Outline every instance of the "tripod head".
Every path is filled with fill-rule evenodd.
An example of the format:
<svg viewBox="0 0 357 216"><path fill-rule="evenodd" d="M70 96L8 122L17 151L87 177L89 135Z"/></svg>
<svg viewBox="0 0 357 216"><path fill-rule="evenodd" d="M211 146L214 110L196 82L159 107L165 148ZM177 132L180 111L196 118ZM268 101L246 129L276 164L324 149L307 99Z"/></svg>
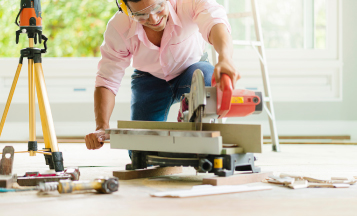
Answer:
<svg viewBox="0 0 357 216"><path fill-rule="evenodd" d="M16 32L16 43L17 45L19 41L19 37L21 33L26 33L28 37L28 38L32 38L34 39L34 43L37 44L37 37L40 44L41 44L42 40L44 40L44 47L46 48L41 50L41 53L46 53L47 49L47 44L46 46L47 38L47 37L42 34L42 19L41 15L42 13L40 0L21 0L20 9L15 21L15 24L21 28ZM20 16L20 21L18 24L18 19Z"/></svg>
<svg viewBox="0 0 357 216"><path fill-rule="evenodd" d="M18 44L19 40L19 35L22 33L26 33L28 36L28 38L34 38L35 45L37 42L37 37L38 35L39 42L40 44L43 38L42 35L42 28L41 5L40 0L21 0L20 9L15 21L15 24L21 28L16 32L16 44ZM18 19L20 16L20 21L18 24Z"/></svg>

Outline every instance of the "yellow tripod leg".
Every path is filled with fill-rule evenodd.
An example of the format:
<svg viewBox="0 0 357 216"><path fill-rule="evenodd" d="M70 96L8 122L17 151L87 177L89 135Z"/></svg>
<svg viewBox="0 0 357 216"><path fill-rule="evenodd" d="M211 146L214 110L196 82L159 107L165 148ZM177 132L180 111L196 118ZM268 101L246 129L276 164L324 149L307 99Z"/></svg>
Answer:
<svg viewBox="0 0 357 216"><path fill-rule="evenodd" d="M59 152L58 144L56 135L49 101L42 67L41 63L35 63L35 79L37 90L38 99L42 125L44 133L44 139L49 140L45 144L46 148L50 147L51 148L53 164L56 172L64 171L62 152Z"/></svg>
<svg viewBox="0 0 357 216"><path fill-rule="evenodd" d="M36 141L36 122L35 107L35 90L34 71L34 60L32 59L28 59L28 78L29 106L29 139L30 143ZM30 156L36 156L36 155L37 146L35 150L30 150L29 148L29 152ZM37 145L37 141L36 143L36 147Z"/></svg>
<svg viewBox="0 0 357 216"><path fill-rule="evenodd" d="M49 138L50 136L48 128L49 128L46 114L43 114L43 111L40 109L44 107L44 104L43 97L40 90L41 88L38 80L36 77L35 81L37 92L38 103L40 111L41 124L42 128L43 136L46 150L47 149L51 149L51 146L52 140ZM37 71L36 72L37 74Z"/></svg>
<svg viewBox="0 0 357 216"><path fill-rule="evenodd" d="M5 122L11 103L13 96L17 83L19 76L21 71L22 65L23 64L19 63L14 77L12 85L10 91L5 107L0 124L0 137L5 123Z"/></svg>
<svg viewBox="0 0 357 216"><path fill-rule="evenodd" d="M52 152L57 152L59 151L58 147L57 138L55 132L53 120L49 101L43 73L42 64L40 63L35 63L35 76L37 88L37 93L38 97L39 107L41 118L41 123L45 129L44 133L45 131L44 137L47 136L48 140L48 146L46 142L45 145L46 148L50 147Z"/></svg>
<svg viewBox="0 0 357 216"><path fill-rule="evenodd" d="M53 122L52 114L49 100L48 99L47 91L45 82L45 78L43 74L42 63L35 63L35 76L37 88L38 102L41 117L41 121L44 133L44 138L48 139L48 144L45 144L47 149L49 145L52 153L52 159L54 167L56 172L62 171L64 170L62 152L59 151L55 129Z"/></svg>

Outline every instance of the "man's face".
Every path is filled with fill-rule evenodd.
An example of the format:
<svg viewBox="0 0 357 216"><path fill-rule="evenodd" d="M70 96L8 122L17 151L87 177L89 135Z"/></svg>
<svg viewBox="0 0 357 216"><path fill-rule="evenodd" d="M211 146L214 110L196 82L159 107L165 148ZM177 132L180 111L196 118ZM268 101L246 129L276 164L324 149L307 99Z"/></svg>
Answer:
<svg viewBox="0 0 357 216"><path fill-rule="evenodd" d="M155 31L163 31L166 26L169 15L169 9L166 0L142 0L138 2L132 2L128 1L128 5L132 14L137 17L140 17L141 19L137 19L135 20L143 25ZM143 18L143 17L148 19L142 19Z"/></svg>

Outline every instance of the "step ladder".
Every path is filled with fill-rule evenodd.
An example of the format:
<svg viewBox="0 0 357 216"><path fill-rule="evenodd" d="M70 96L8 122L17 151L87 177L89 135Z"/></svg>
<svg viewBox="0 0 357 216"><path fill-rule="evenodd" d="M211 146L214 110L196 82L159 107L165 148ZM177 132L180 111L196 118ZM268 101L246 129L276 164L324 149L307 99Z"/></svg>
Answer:
<svg viewBox="0 0 357 216"><path fill-rule="evenodd" d="M278 135L277 131L275 115L271 93L267 64L262 32L261 24L257 2L257 0L250 0L251 4L252 12L234 13L229 13L227 14L229 18L237 18L252 17L254 21L255 31L256 37L256 41L249 41L233 40L233 44L237 45L250 46L255 50L259 58L260 63L263 82L264 90L264 96L263 101L264 101L263 105L264 109L268 115L269 122L271 134L272 144L272 150L280 153L280 147ZM218 61L218 57L216 51L212 48L212 58L214 66ZM227 10L228 6L229 0L224 0L225 5Z"/></svg>

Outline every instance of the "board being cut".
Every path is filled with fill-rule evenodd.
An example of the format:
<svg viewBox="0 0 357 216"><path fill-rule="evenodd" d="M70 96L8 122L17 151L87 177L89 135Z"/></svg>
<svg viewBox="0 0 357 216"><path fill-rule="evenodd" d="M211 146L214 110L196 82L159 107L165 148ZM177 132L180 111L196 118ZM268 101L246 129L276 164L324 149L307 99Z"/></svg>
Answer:
<svg viewBox="0 0 357 216"><path fill-rule="evenodd" d="M188 140L181 136L188 131L199 132L195 130L195 123L189 122L164 122L142 121L118 121L118 129L138 129L161 130L177 131L178 132L177 136L170 136L170 140L164 138L150 141L148 142L164 142L168 141L168 146L164 147L171 153L170 147L179 141L175 139L180 137L185 139L179 140L185 146L186 142L203 143L207 140L208 145L203 147L212 149L206 152L201 150L193 153L221 154L222 150L222 144L224 143L235 144L243 149L243 153L262 153L262 142L263 144L261 125L255 124L231 124L209 123L202 123L202 132L219 132L221 136L217 137L212 137L216 135L209 137L194 137L190 136ZM121 146L120 142L124 143L124 140L119 141L119 136L111 135L111 148L119 148L135 150L146 150L144 149L133 149L133 147L130 143L136 143L144 141L145 144L145 138L149 138L148 135L142 137L135 140L134 135L130 136L131 139L125 139L125 142L129 142L129 144L124 146ZM183 153L191 153L190 151L179 151ZM218 141L220 142L220 146L216 146ZM125 137L130 135L121 134ZM216 138L221 137L221 141ZM113 129L108 129L110 134L110 130L115 130ZM182 147L179 149L183 149L187 147ZM180 131L184 131L183 133L179 133ZM148 147L144 147L149 151ZM197 134L196 132L191 134ZM195 139L189 139L191 138L197 138ZM212 139L212 141L208 140Z"/></svg>

